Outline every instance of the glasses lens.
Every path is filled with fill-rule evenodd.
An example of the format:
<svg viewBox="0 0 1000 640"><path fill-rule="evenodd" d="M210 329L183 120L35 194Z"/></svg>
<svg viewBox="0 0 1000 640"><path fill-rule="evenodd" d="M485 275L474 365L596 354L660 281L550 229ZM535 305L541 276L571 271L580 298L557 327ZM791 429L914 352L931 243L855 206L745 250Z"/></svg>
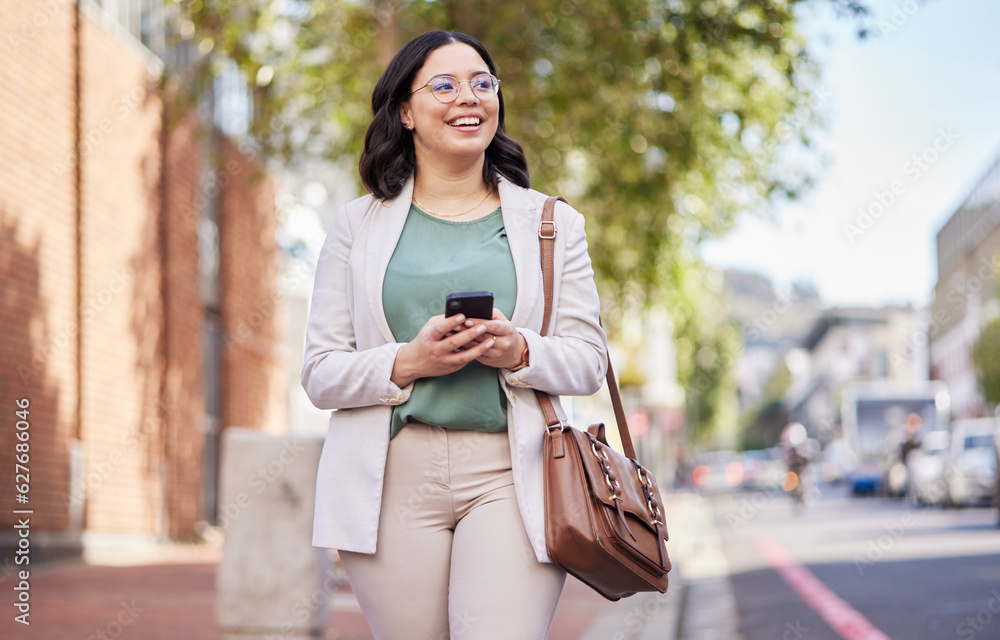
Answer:
<svg viewBox="0 0 1000 640"><path fill-rule="evenodd" d="M444 102L449 102L455 99L459 92L460 85L455 78L448 76L437 76L431 80L430 87L432 92L435 97Z"/></svg>
<svg viewBox="0 0 1000 640"><path fill-rule="evenodd" d="M500 81L490 74L482 74L472 78L471 85L475 93L484 98L492 96L496 93L499 82Z"/></svg>

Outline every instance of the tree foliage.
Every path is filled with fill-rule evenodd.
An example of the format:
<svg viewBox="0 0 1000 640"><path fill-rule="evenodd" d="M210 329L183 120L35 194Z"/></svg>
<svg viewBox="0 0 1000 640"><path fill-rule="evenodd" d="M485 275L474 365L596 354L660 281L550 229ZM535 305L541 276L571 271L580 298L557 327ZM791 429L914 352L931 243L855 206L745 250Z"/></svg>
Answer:
<svg viewBox="0 0 1000 640"><path fill-rule="evenodd" d="M979 337L973 344L971 354L973 363L978 375L979 386L988 407L992 407L1000 404L1000 316L982 327Z"/></svg>
<svg viewBox="0 0 1000 640"><path fill-rule="evenodd" d="M255 86L253 136L286 161L316 157L357 158L369 118L369 94L389 55L407 39L434 28L463 30L484 42L496 59L508 108L508 131L526 150L535 183L544 190L568 194L588 218L598 279L620 309L622 302L671 302L699 241L728 232L740 212L759 211L778 195L794 195L809 182L799 163L782 152L805 140L815 76L804 42L796 29L795 2L645 0L534 0L523 3L464 0L358 2L349 0L302 3L272 0L244 0L230 3L201 1L183 5L192 27L182 31L198 41L200 50L221 53L235 62ZM206 69L212 70L211 56L204 57Z"/></svg>
<svg viewBox="0 0 1000 640"><path fill-rule="evenodd" d="M743 417L743 446L747 449L759 449L777 445L782 430L789 421L788 411L783 401L786 393L793 379L785 361L780 360L776 366L766 384L759 404L747 412Z"/></svg>
<svg viewBox="0 0 1000 640"><path fill-rule="evenodd" d="M226 2L195 0L177 3L178 32L202 55L189 66L187 85L198 88L196 79L210 76L223 57L234 62L253 86L255 115L250 134L267 155L291 164L313 158L356 161L370 117L370 92L392 53L406 40L432 29L460 30L481 40L495 58L507 107L507 132L524 146L536 188L566 196L587 218L592 259L605 304L605 321L613 330L622 315L650 305L667 306L679 338L689 342L688 357L679 357L678 376L683 386L698 373L698 353L722 347L725 329L704 305L706 270L698 261L698 244L729 232L740 213L763 212L779 198L793 197L810 184L800 151L809 145L817 73L797 24L796 11L810 0L528 0L519 3L490 0L233 0ZM855 0L811 0L835 5L848 14L865 13Z"/></svg>

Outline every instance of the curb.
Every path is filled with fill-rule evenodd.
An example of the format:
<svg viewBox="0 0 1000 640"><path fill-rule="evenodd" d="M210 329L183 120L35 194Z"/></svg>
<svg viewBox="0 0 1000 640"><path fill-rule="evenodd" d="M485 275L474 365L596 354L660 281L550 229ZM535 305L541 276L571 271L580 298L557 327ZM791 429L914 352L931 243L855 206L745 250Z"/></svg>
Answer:
<svg viewBox="0 0 1000 640"><path fill-rule="evenodd" d="M697 493L674 494L673 509L668 515L676 524L672 538L676 539L675 553L684 559L681 573L684 585L684 595L677 636L678 640L702 640L709 638L720 640L742 640L739 630L739 613L730 578L730 567L723 550L722 540L709 499Z"/></svg>

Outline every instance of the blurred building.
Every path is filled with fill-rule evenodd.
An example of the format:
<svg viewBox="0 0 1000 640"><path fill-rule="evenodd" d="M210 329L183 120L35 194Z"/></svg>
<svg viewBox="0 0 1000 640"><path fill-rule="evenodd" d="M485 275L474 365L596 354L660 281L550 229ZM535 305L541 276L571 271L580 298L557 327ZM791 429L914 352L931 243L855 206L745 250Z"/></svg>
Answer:
<svg viewBox="0 0 1000 640"><path fill-rule="evenodd" d="M32 559L74 551L91 544L188 538L216 517L216 470L220 429L229 425L285 430L288 367L282 332L273 184L254 160L253 151L234 142L250 115L245 86L226 73L194 113L170 98L164 68L184 58L165 54L160 2L49 0L41 3L0 3L0 86L6 87L0 107L0 323L0 479L8 489L0 497L0 547L16 546L13 509L30 509ZM27 504L15 503L15 400L28 400L30 487Z"/></svg>
<svg viewBox="0 0 1000 640"><path fill-rule="evenodd" d="M1000 269L1000 158L998 158L963 203L937 233L937 255L938 273L927 331L930 342L930 364L933 378L944 381L948 386L951 397L952 417L957 418L976 417L993 413L984 405L971 359L972 347L980 332L980 328L1000 313L1000 303L997 298L997 273Z"/></svg>
<svg viewBox="0 0 1000 640"><path fill-rule="evenodd" d="M879 308L836 308L825 311L815 322L801 344L808 356L800 374L795 376L786 394L784 402L790 419L804 424L811 435L825 441L837 436L838 412L841 392L846 382L872 380L919 381L928 379L928 363L924 323L919 312L909 307L886 306Z"/></svg>
<svg viewBox="0 0 1000 640"><path fill-rule="evenodd" d="M738 384L738 397L741 410L753 408L764 401L764 391L777 366L791 350L799 345L822 310L822 303L816 288L802 283L796 284L786 291L778 291L770 280L758 274L728 269L724 272L726 296L729 302L729 317L742 328L744 342L743 350L736 362L736 373Z"/></svg>

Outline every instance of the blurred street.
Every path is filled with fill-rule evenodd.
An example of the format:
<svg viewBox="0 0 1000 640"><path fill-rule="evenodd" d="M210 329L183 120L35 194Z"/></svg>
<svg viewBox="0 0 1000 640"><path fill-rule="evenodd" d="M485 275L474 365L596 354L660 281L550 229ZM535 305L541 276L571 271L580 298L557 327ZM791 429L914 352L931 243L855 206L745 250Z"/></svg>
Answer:
<svg viewBox="0 0 1000 640"><path fill-rule="evenodd" d="M825 485L801 513L794 513L789 498L780 492L769 494L747 492L715 495L711 502L732 574L731 582L740 618L740 632L746 640L805 638L811 640L868 639L935 640L946 638L1000 638L1000 537L996 508L939 509L917 507L905 501L881 498L852 498L844 488Z"/></svg>
<svg viewBox="0 0 1000 640"><path fill-rule="evenodd" d="M0 582L8 613L0 618L0 640L222 640L224 627L272 639L372 640L371 632L335 555L311 546L320 451L327 435L344 462L372 451L336 448L344 417L377 409L375 397L342 397L339 383L315 406L300 379L322 247L349 247L348 267L369 265L374 245L334 233L372 182L360 179L359 153L369 132L373 87L402 43L434 28L473 34L489 49L493 91L480 96L461 68L428 71L419 80L453 76L477 100L500 98L499 125L524 153L533 188L562 196L587 219L560 234L587 238L569 273L592 272L638 460L661 482L673 569L667 594L642 594L611 604L571 577L555 613L550 640L1000 640L1000 67L996 53L997 0L895 0L466 2L39 0L0 3L0 86L14 88L0 97L0 483ZM615 415L604 392L561 400L570 422L579 428ZM316 309L385 329L395 301L371 294L372 315L359 315L355 303ZM379 116L392 141L426 135ZM346 358L369 357L350 339L330 348ZM517 382L547 391L551 372ZM429 258L449 258L438 244L427 243ZM360 382L385 369L358 366ZM441 306L453 282L441 277ZM555 329L576 321L554 316Z"/></svg>
<svg viewBox="0 0 1000 640"><path fill-rule="evenodd" d="M797 513L784 493L740 492L705 495L683 492L666 493L674 563L669 594L641 594L612 604L570 578L556 614L549 640L771 640L775 639L842 640L895 640L990 639L1000 637L1000 537L996 508L941 509L916 507L903 500L851 497L845 488L824 484L803 511ZM34 572L32 626L17 629L9 616L0 625L0 637L26 637L41 640L132 638L147 640L219 640L222 636L215 622L215 581L220 549L202 545L178 545L150 555L130 557L119 553L93 557L90 564L71 562L50 564ZM368 640L372 637L347 582L339 579L330 600L331 611L322 640Z"/></svg>
<svg viewBox="0 0 1000 640"><path fill-rule="evenodd" d="M0 619L0 638L29 638L33 640L106 640L110 638L145 640L220 640L224 637L217 623L217 579L221 547L209 544L186 545L178 544L130 552L113 546L89 555L86 562L74 560L51 563L32 572L31 595L33 605L29 627L15 623L12 615ZM712 610L719 619L717 601L684 599L685 567L695 568L718 557L718 552L704 546L704 539L714 532L708 503L695 494L664 492L671 537L669 549L675 562L668 594L639 594L613 604L578 581L570 577L557 608L549 640L675 640L683 601L697 609ZM342 570L334 569L327 622L319 637L323 640L369 640L373 637ZM0 574L0 588L11 586L15 575ZM278 634L274 638L301 637Z"/></svg>

